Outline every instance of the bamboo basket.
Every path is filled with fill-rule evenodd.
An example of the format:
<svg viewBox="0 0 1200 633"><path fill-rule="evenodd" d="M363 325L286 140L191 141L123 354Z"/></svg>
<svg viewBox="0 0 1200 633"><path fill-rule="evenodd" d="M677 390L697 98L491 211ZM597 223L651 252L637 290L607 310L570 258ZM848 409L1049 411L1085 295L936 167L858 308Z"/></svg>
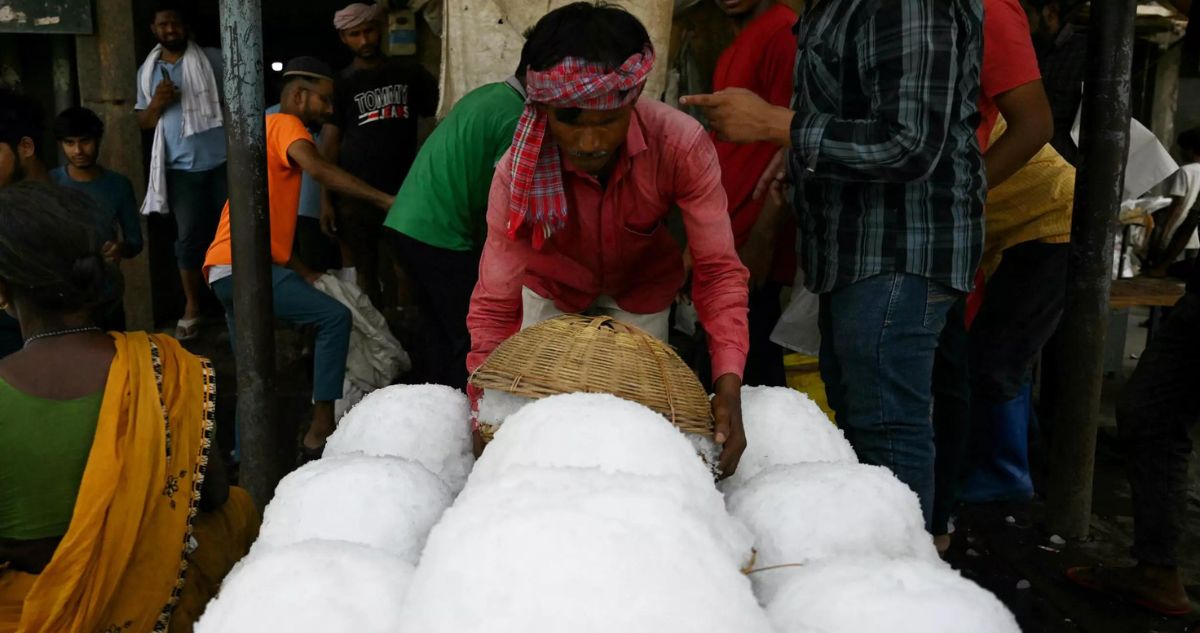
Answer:
<svg viewBox="0 0 1200 633"><path fill-rule="evenodd" d="M714 430L708 394L692 371L669 346L640 329L605 316L595 317L567 314L546 321L521 331L498 346L484 363L470 377L471 384L482 389L497 390L532 399L573 392L607 393L642 404L664 416L682 431L712 437ZM482 429L485 440L489 440L495 428Z"/></svg>

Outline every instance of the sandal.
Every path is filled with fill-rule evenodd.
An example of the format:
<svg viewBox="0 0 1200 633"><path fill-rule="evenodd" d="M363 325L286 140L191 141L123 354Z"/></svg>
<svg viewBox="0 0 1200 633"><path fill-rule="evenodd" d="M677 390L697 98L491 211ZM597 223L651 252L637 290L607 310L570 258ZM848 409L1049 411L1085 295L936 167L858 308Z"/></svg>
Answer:
<svg viewBox="0 0 1200 633"><path fill-rule="evenodd" d="M195 339L199 336L199 331L200 317L189 319L179 319L175 333L175 338L179 341L187 341Z"/></svg>
<svg viewBox="0 0 1200 633"><path fill-rule="evenodd" d="M1137 593L1133 588L1115 583L1111 577L1105 578L1116 569L1099 566L1095 567L1072 567L1065 572L1068 580L1081 587L1096 592L1102 593L1121 600L1129 602L1160 615L1171 617L1179 617L1188 615L1192 613L1191 605L1181 607L1177 605L1164 603Z"/></svg>

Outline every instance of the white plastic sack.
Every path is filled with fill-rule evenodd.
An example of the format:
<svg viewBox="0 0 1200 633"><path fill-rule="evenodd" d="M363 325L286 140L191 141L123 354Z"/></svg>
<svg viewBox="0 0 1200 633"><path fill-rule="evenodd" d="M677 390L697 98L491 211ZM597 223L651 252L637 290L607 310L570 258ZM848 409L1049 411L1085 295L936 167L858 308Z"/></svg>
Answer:
<svg viewBox="0 0 1200 633"><path fill-rule="evenodd" d="M353 322L348 356L343 398L335 403L335 419L340 420L342 416L368 393L389 385L404 371L411 369L411 360L399 342L391 333L384 317L371 303L369 299L354 283L326 274L318 279L314 287L337 300L350 310Z"/></svg>
<svg viewBox="0 0 1200 633"><path fill-rule="evenodd" d="M771 341L789 350L810 356L819 356L821 337L818 323L819 307L819 295L813 293L804 286L804 273L802 268L797 267L796 277L792 286L791 298L770 336Z"/></svg>

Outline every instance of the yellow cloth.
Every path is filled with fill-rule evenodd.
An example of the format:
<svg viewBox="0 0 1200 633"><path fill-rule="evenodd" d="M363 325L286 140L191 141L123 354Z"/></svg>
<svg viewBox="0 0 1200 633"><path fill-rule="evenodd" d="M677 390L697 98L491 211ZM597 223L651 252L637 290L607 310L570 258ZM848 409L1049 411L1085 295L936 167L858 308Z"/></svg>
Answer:
<svg viewBox="0 0 1200 633"><path fill-rule="evenodd" d="M1010 178L988 192L985 219L985 245L981 266L988 277L998 267L1004 250L1025 242L1069 243L1075 184L1075 169L1047 143L1024 167ZM992 144L1006 130L1006 124L1001 116L992 134Z"/></svg>
<svg viewBox="0 0 1200 633"><path fill-rule="evenodd" d="M170 633L190 633L210 600L216 596L225 577L240 560L245 557L258 534L261 517L249 494L243 489L231 486L229 500L214 512L202 512L194 523L194 536L199 546L188 556L189 565L185 585L171 619Z"/></svg>
<svg viewBox="0 0 1200 633"><path fill-rule="evenodd" d="M69 528L41 575L0 572L0 633L128 633L166 630L175 603L183 587L187 553L213 430L214 377L208 362L187 352L172 338L139 333L113 334L116 353L108 378L96 432ZM161 393L156 378L155 366L161 364Z"/></svg>

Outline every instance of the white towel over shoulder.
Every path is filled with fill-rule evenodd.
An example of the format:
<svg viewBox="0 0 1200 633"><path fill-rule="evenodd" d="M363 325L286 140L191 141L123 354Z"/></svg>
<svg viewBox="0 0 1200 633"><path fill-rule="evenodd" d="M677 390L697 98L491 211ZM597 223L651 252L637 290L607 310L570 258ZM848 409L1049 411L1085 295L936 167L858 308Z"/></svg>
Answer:
<svg viewBox="0 0 1200 633"><path fill-rule="evenodd" d="M223 122L218 88L212 66L202 48L193 42L189 42L188 47L181 59L182 86L180 86L183 123L182 132L184 138L221 126ZM152 146L149 177L145 199L141 209L142 214L168 213L166 178L166 143L161 118L156 127ZM152 50L139 70L139 89L146 101L152 99L156 64L161 56L162 48L160 44Z"/></svg>

